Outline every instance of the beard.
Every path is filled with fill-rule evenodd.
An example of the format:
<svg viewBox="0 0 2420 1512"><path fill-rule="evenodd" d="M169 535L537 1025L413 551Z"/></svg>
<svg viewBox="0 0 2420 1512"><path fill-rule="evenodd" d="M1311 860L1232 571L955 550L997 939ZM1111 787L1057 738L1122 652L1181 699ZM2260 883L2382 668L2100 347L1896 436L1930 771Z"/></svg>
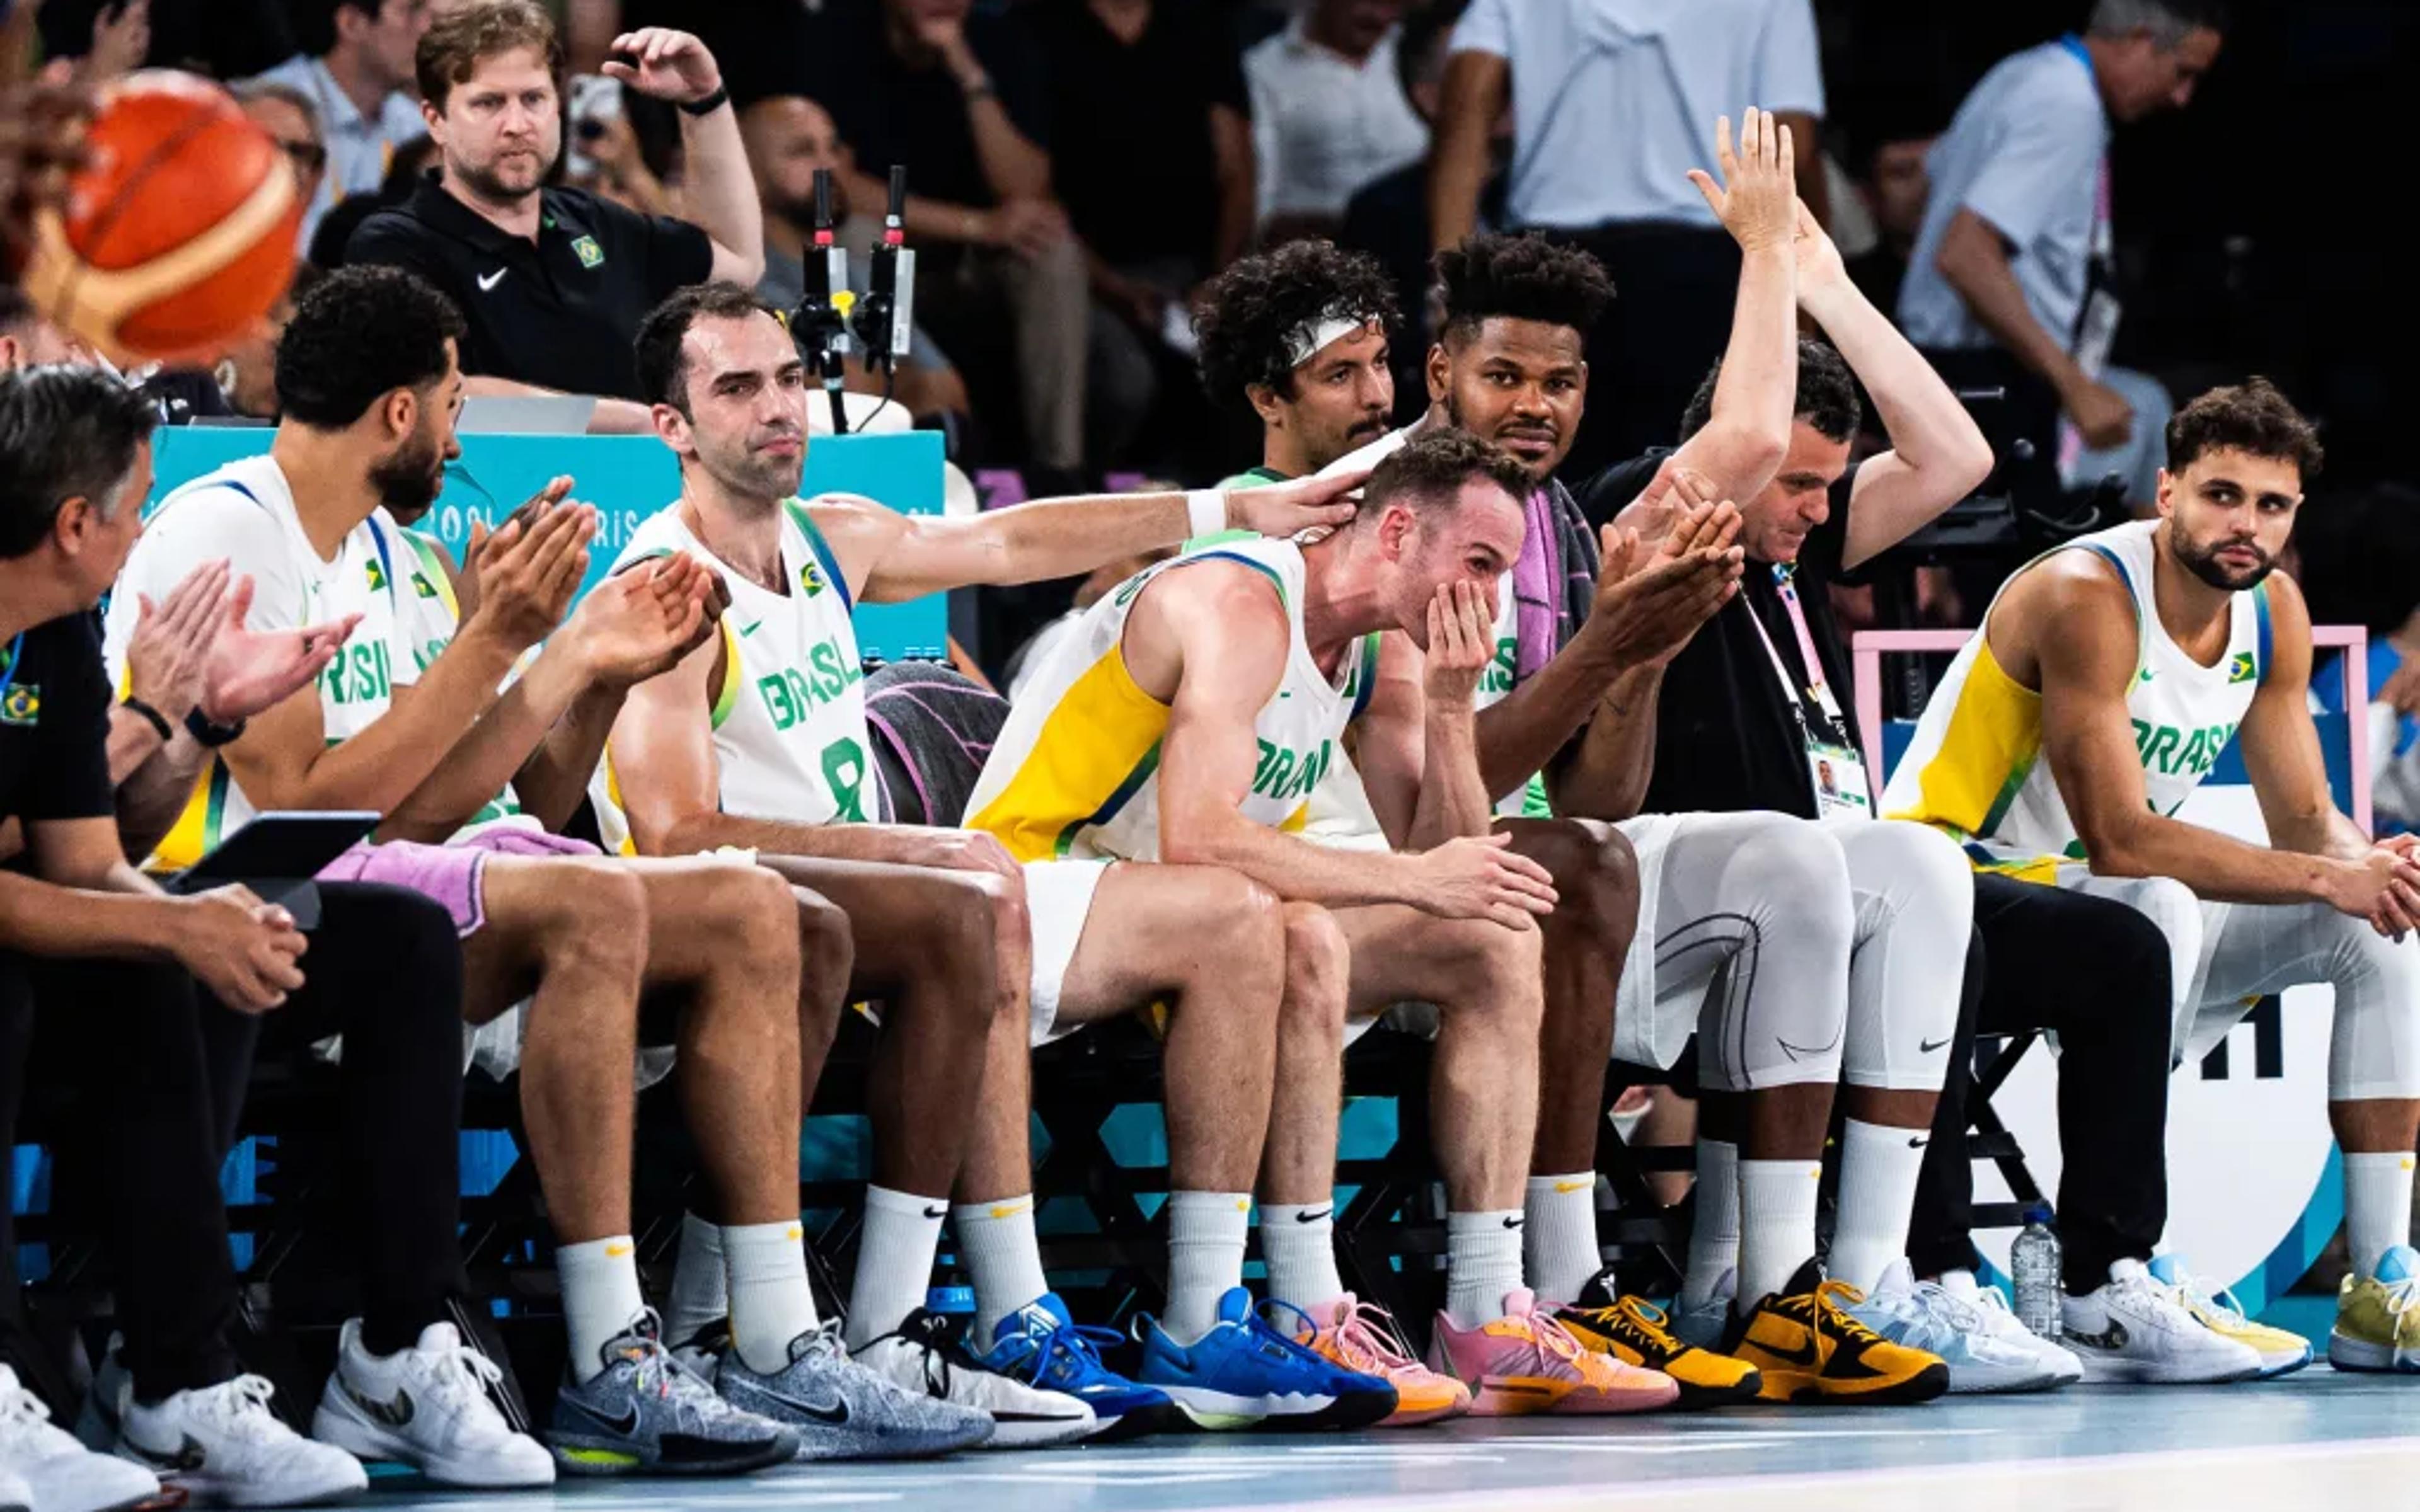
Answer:
<svg viewBox="0 0 2420 1512"><path fill-rule="evenodd" d="M553 156L541 151L536 168L526 184L504 182L494 162L485 165L451 164L453 174L483 199L493 204L508 204L538 194L554 165Z"/></svg>
<svg viewBox="0 0 2420 1512"><path fill-rule="evenodd" d="M702 447L697 456L701 466L726 490L738 497L775 501L794 497L800 486L804 466L803 444L800 455L786 458L755 450L755 443L770 438L755 437L747 444L709 452Z"/></svg>
<svg viewBox="0 0 2420 1512"><path fill-rule="evenodd" d="M369 469L368 479L385 510L401 525L411 525L427 514L442 492L444 479L442 454L433 438L423 432Z"/></svg>
<svg viewBox="0 0 2420 1512"><path fill-rule="evenodd" d="M2203 548L2191 545L2180 538L2174 541L2171 549L2176 561L2195 578L2213 589L2229 593L2243 592L2255 588L2275 570L2275 561L2257 546L2247 542L2222 542L2218 547ZM2243 549L2258 558L2256 566L2243 569L2232 569L2217 560L2220 549Z"/></svg>
<svg viewBox="0 0 2420 1512"><path fill-rule="evenodd" d="M1470 433L1508 455L1530 474L1533 484L1543 486L1553 472L1556 459L1550 455L1543 464L1511 452L1505 447L1499 434L1489 434L1481 431L1469 423L1452 392L1449 390L1444 402L1446 417L1454 427Z"/></svg>

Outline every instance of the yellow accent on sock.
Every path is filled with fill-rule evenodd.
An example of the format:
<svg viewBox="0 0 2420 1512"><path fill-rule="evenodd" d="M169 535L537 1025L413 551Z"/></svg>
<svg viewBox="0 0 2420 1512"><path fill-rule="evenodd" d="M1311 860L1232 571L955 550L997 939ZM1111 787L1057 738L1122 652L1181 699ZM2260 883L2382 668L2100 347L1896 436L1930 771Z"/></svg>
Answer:
<svg viewBox="0 0 2420 1512"><path fill-rule="evenodd" d="M1009 1218L1028 1210L1032 1205L1032 1200L1029 1197L990 1205L986 1215L994 1220Z"/></svg>
<svg viewBox="0 0 2420 1512"><path fill-rule="evenodd" d="M605 1255L607 1258L619 1258L632 1254L633 1246L628 1243L610 1243L606 1246Z"/></svg>
<svg viewBox="0 0 2420 1512"><path fill-rule="evenodd" d="M1592 1188L1594 1183L1592 1180L1558 1180L1554 1185L1553 1191L1559 1196Z"/></svg>

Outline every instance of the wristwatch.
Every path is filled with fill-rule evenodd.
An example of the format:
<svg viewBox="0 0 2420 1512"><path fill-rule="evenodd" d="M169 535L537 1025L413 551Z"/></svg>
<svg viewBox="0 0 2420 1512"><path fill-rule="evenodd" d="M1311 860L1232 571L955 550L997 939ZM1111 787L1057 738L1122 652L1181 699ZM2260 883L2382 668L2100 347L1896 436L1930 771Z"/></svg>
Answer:
<svg viewBox="0 0 2420 1512"><path fill-rule="evenodd" d="M230 726L223 726L210 722L197 706L188 714L185 722L186 730L202 748L213 749L223 747L240 737L245 728L245 722L240 720Z"/></svg>

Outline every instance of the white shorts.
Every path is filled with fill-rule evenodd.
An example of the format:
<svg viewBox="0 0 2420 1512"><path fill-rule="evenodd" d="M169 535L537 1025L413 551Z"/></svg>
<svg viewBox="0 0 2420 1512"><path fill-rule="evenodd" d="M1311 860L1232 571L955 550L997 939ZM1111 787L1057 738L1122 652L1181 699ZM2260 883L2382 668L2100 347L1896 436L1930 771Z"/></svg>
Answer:
<svg viewBox="0 0 2420 1512"><path fill-rule="evenodd" d="M1078 950L1100 882L1113 863L1105 859L1027 861L1022 867L1031 928L1031 993L1032 1041L1036 1047L1070 1034L1075 1026L1060 1027L1056 1023L1065 979Z"/></svg>

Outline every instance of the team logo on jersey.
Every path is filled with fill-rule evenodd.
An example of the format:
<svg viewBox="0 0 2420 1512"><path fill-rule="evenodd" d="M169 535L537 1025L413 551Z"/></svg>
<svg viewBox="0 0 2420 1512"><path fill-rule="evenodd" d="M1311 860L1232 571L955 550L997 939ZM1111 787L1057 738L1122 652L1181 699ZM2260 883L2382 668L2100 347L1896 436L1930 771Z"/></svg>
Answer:
<svg viewBox="0 0 2420 1512"><path fill-rule="evenodd" d="M411 581L415 596L425 599L435 599L439 596L436 589L424 573L416 571L411 574Z"/></svg>
<svg viewBox="0 0 2420 1512"><path fill-rule="evenodd" d="M0 725L32 727L39 722L41 700L39 685L20 685L11 686L0 699Z"/></svg>
<svg viewBox="0 0 2420 1512"><path fill-rule="evenodd" d="M372 593L386 591L388 585L385 574L379 561L372 560L365 564L368 583Z"/></svg>
<svg viewBox="0 0 2420 1512"><path fill-rule="evenodd" d="M2228 680L2230 685L2242 684L2254 681L2257 675L2256 658L2252 652L2236 653L2231 661Z"/></svg>
<svg viewBox="0 0 2420 1512"><path fill-rule="evenodd" d="M572 241L572 249L585 269L594 270L601 266L605 258L601 248L593 237L584 235Z"/></svg>
<svg viewBox="0 0 2420 1512"><path fill-rule="evenodd" d="M2146 667L2139 669L2135 681L2137 686L2146 686L2151 683L2154 679L2155 674L2152 669Z"/></svg>
<svg viewBox="0 0 2420 1512"><path fill-rule="evenodd" d="M824 591L825 582L816 562L811 561L801 565L799 572L799 581L802 592L809 598L818 597Z"/></svg>

